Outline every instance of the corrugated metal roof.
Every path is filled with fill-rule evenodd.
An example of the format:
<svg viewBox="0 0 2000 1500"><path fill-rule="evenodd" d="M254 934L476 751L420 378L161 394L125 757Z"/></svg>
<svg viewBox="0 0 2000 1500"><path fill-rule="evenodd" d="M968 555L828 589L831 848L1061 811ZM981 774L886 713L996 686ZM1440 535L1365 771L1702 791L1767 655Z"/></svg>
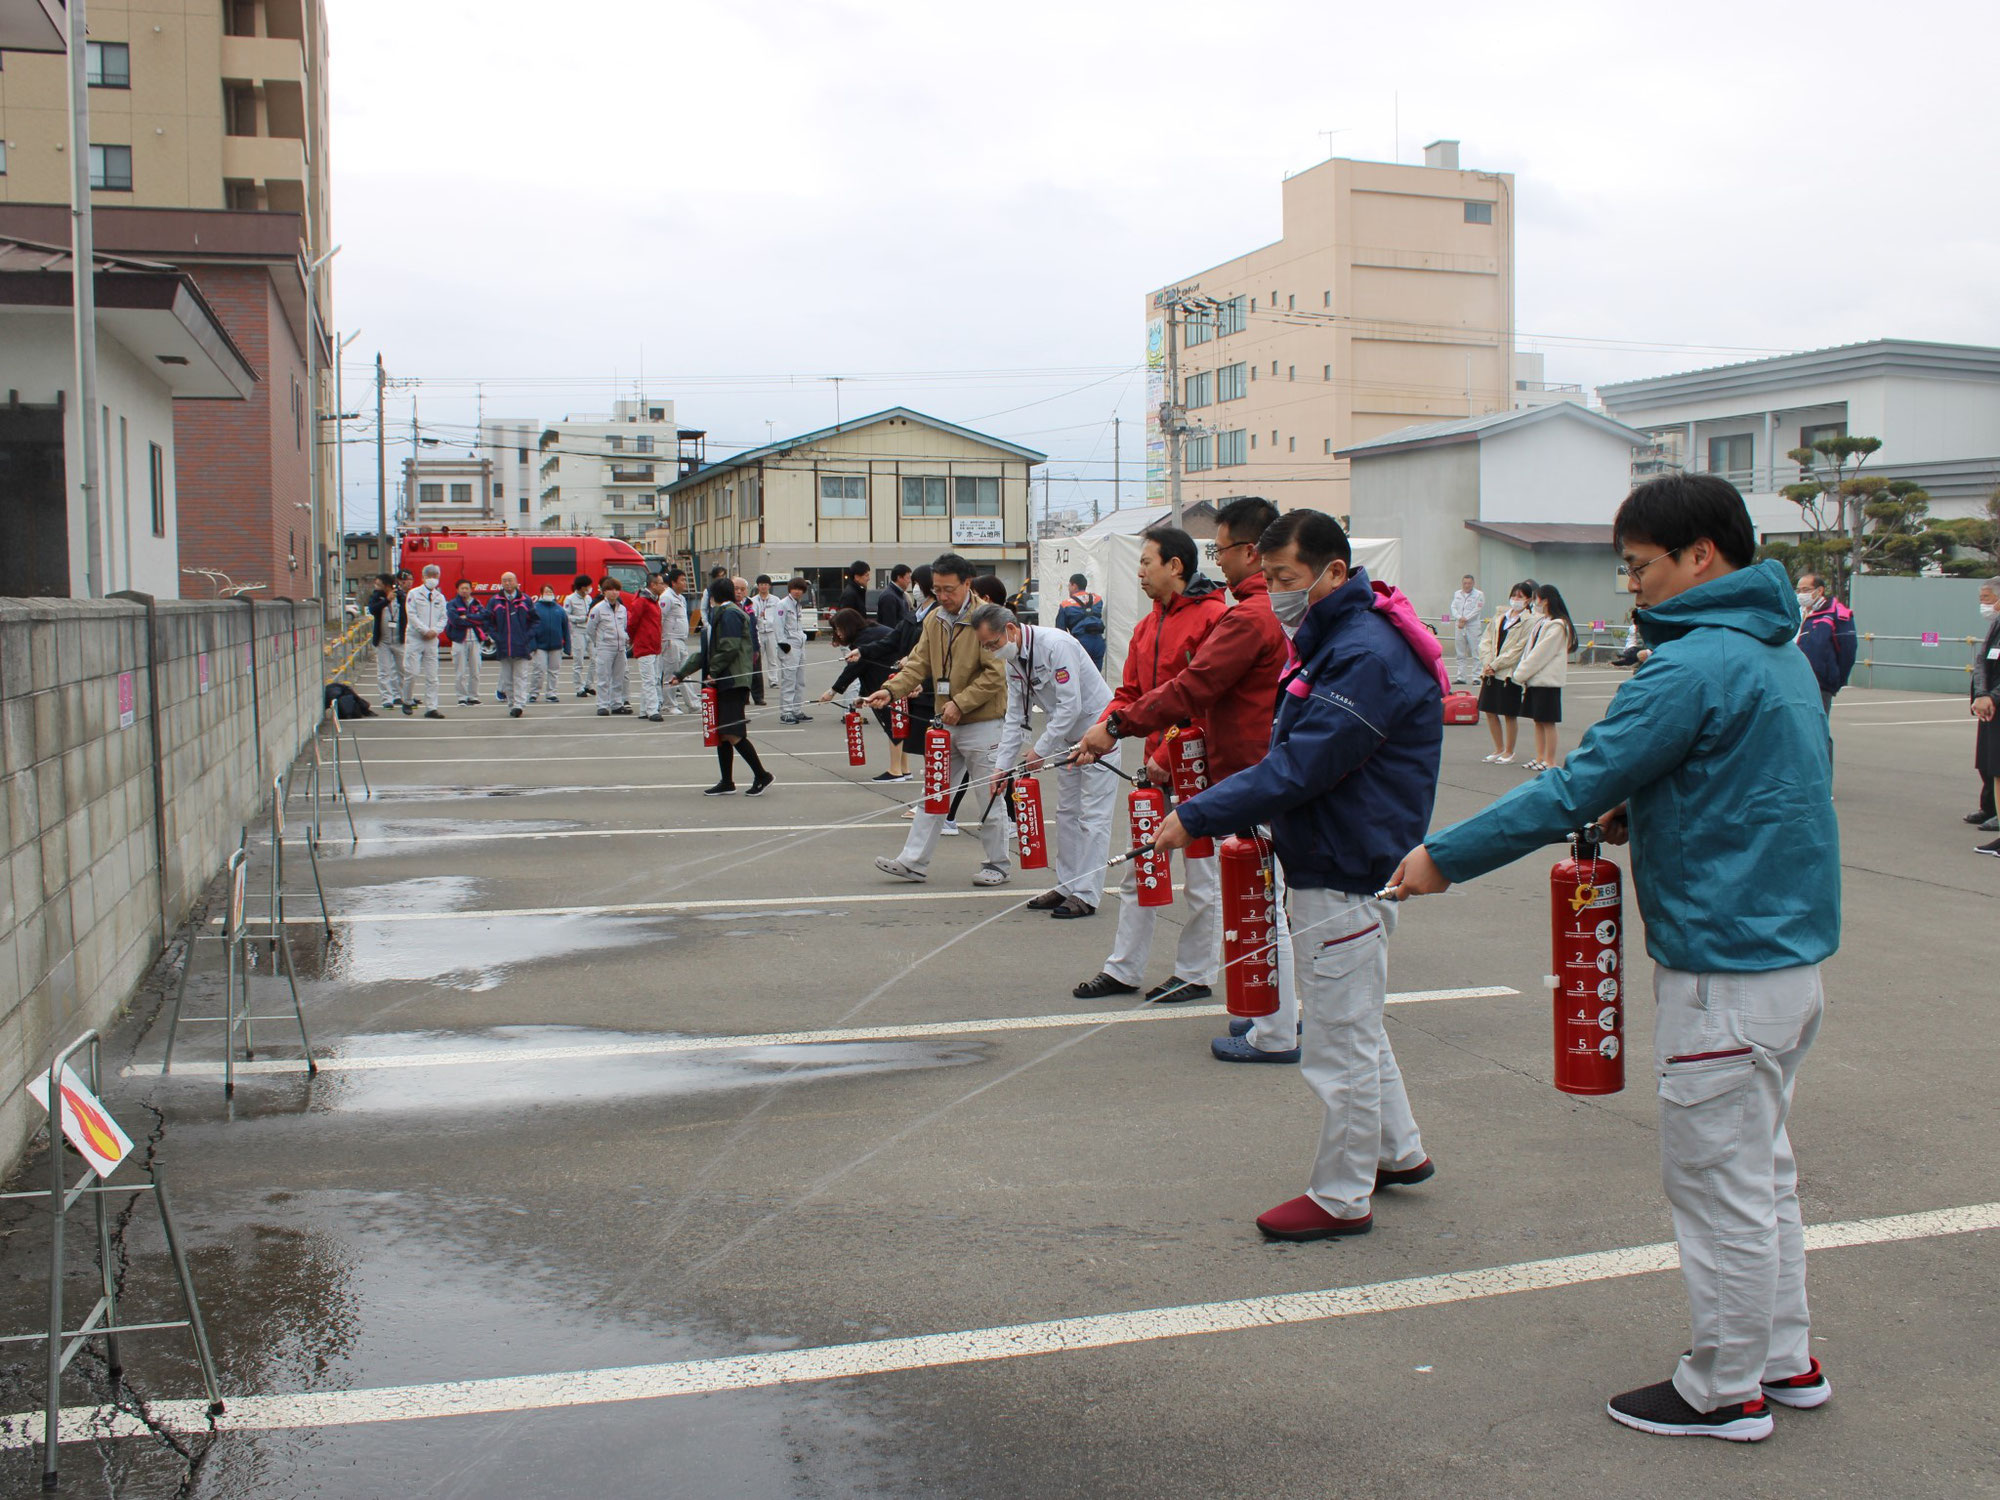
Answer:
<svg viewBox="0 0 2000 1500"><path fill-rule="evenodd" d="M0 238L0 272L72 274L73 262L69 248L13 239ZM177 268L168 264L111 256L97 255L92 259L95 271L138 272L157 274L175 272Z"/></svg>

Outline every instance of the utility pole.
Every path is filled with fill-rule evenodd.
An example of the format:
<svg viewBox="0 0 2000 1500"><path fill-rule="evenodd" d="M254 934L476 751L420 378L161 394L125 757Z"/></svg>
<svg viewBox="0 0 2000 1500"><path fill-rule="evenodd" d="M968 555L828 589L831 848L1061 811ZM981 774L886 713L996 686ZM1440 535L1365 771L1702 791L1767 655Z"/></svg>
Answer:
<svg viewBox="0 0 2000 1500"><path fill-rule="evenodd" d="M68 100L70 108L70 138L73 298L77 384L75 405L79 431L85 523L85 590L88 598L104 595L102 518L100 500L100 461L94 265L85 0L68 0Z"/></svg>
<svg viewBox="0 0 2000 1500"><path fill-rule="evenodd" d="M393 574L396 570L390 563L386 500L386 455L385 378L382 355L378 352L375 364L376 389L378 495L378 548L382 563L382 570Z"/></svg>
<svg viewBox="0 0 2000 1500"><path fill-rule="evenodd" d="M417 476L420 448L418 417L418 398L413 390L412 399L411 432L412 450L408 483L406 488L402 514L403 525L410 529L415 529L418 516L418 480Z"/></svg>
<svg viewBox="0 0 2000 1500"><path fill-rule="evenodd" d="M1178 335L1181 294L1177 288L1168 304L1165 334L1167 398L1162 407L1161 424L1166 444L1169 474L1170 519L1175 528L1183 527L1182 482L1182 433L1186 425L1179 374Z"/></svg>

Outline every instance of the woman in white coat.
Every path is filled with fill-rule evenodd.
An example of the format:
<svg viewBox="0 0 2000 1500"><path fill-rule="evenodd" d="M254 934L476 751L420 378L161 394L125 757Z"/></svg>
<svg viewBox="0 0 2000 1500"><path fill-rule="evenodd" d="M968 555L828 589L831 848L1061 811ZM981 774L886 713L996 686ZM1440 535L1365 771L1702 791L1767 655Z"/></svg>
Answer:
<svg viewBox="0 0 2000 1500"><path fill-rule="evenodd" d="M1514 676L1522 691L1522 710L1534 723L1535 753L1524 769L1535 772L1553 768L1557 763L1562 688L1566 683L1568 660L1576 645L1575 629L1561 595L1553 585L1541 585L1536 591L1532 621Z"/></svg>
<svg viewBox="0 0 2000 1500"><path fill-rule="evenodd" d="M1486 718L1495 749L1483 759L1490 763L1505 764L1513 761L1521 704L1521 691L1513 676L1530 633L1529 609L1537 586L1531 579L1514 585L1504 611L1496 612L1485 624L1479 649L1481 683L1477 706Z"/></svg>

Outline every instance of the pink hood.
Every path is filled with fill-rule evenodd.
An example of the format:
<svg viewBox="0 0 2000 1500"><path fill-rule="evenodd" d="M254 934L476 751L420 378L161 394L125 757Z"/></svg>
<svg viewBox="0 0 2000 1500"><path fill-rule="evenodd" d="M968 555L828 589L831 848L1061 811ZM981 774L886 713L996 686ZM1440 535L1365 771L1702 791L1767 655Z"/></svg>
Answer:
<svg viewBox="0 0 2000 1500"><path fill-rule="evenodd" d="M1450 678L1442 664L1442 647L1439 639L1425 627L1409 599L1394 587L1378 580L1370 580L1374 592L1373 605L1376 610L1386 616L1437 680L1442 692L1448 695L1451 690Z"/></svg>

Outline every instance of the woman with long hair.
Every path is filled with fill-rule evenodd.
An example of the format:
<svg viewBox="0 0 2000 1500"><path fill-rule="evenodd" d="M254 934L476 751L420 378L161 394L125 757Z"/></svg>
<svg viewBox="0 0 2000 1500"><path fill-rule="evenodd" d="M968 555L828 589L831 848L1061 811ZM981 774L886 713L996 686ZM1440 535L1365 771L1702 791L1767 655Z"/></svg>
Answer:
<svg viewBox="0 0 2000 1500"><path fill-rule="evenodd" d="M1513 676L1530 632L1529 610L1537 587L1531 578L1512 586L1505 611L1496 612L1485 624L1479 650L1481 682L1477 708L1485 715L1495 749L1483 759L1496 764L1510 763L1514 757L1522 693Z"/></svg>
<svg viewBox="0 0 2000 1500"><path fill-rule="evenodd" d="M1533 620L1514 676L1522 690L1522 711L1534 722L1535 756L1524 768L1537 773L1557 765L1562 686L1566 683L1568 659L1576 646L1576 630L1558 588L1545 584L1536 588Z"/></svg>
<svg viewBox="0 0 2000 1500"><path fill-rule="evenodd" d="M828 704L854 684L860 697L866 698L883 685L893 673L907 651L899 646L898 632L869 620L853 608L841 608L832 615L831 632L835 646L845 653L845 664L830 688L818 700ZM890 736L890 768L873 779L884 782L905 782L910 779L905 744L894 736L889 708L873 710L884 732Z"/></svg>

